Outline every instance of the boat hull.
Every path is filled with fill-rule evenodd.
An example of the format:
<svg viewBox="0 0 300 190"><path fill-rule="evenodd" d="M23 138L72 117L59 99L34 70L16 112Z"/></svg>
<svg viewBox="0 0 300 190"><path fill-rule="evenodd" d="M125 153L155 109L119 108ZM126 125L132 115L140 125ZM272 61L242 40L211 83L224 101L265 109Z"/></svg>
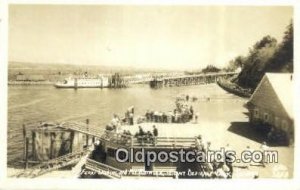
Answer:
<svg viewBox="0 0 300 190"><path fill-rule="evenodd" d="M103 78L73 78L65 79L63 82L59 82L54 85L57 88L104 88L109 87L109 82L108 78L107 78L101 77Z"/></svg>

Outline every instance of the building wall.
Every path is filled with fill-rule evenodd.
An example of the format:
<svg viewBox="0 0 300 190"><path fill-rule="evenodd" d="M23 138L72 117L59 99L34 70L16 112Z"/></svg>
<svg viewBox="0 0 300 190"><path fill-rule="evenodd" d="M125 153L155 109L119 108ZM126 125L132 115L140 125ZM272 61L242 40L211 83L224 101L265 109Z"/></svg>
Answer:
<svg viewBox="0 0 300 190"><path fill-rule="evenodd" d="M270 110L275 114L281 117L289 117L283 107L280 101L271 84L268 80L267 77L264 77L261 83L257 88L252 97L250 101L253 105L257 106L263 109Z"/></svg>
<svg viewBox="0 0 300 190"><path fill-rule="evenodd" d="M286 132L288 136L293 136L294 130L294 124L293 119L290 118L286 112L279 99L267 77L265 76L262 80L261 84L257 88L249 102L254 106L249 110L250 114L249 121L252 123L263 122L261 123L269 124L274 127L282 130Z"/></svg>
<svg viewBox="0 0 300 190"><path fill-rule="evenodd" d="M287 132L293 132L294 125L292 120L287 117L280 115L274 112L261 107L255 106L256 107L252 110L250 111L253 113L249 114L253 117L249 119L254 123L259 122L269 124L279 129L281 129Z"/></svg>

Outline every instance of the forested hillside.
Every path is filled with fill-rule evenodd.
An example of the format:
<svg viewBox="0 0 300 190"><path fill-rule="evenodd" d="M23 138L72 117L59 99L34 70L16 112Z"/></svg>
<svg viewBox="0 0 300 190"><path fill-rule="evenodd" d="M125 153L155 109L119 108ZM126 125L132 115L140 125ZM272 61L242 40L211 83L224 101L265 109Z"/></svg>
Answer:
<svg viewBox="0 0 300 190"><path fill-rule="evenodd" d="M293 72L293 23L291 22L287 27L282 42L278 43L276 39L268 35L268 36L263 37L260 41L256 42L252 48L251 47L247 56L239 56L230 62L227 70L233 70L241 66L242 70L239 76L233 81L242 87L247 88L255 89L261 79L266 72Z"/></svg>

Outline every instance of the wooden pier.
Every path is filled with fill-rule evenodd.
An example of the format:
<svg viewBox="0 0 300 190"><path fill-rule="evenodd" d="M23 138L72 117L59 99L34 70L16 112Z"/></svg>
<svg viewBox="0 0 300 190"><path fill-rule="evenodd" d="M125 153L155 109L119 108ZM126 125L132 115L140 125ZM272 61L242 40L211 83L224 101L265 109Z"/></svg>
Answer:
<svg viewBox="0 0 300 190"><path fill-rule="evenodd" d="M220 79L222 79L232 77L238 74L237 72L222 72L218 73L201 74L197 75L185 75L173 77L158 78L154 78L150 81L149 82L151 88L171 87L181 86L198 85L204 84L215 83Z"/></svg>

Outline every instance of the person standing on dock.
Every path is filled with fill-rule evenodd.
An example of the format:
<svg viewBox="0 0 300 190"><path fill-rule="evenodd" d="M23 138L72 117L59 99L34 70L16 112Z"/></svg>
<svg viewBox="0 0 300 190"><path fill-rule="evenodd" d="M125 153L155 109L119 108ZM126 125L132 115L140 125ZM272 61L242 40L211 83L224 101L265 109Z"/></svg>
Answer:
<svg viewBox="0 0 300 190"><path fill-rule="evenodd" d="M189 99L189 95L186 95L186 100L188 103Z"/></svg>
<svg viewBox="0 0 300 190"><path fill-rule="evenodd" d="M130 125L134 125L134 117L133 113L129 113L129 123Z"/></svg>
<svg viewBox="0 0 300 190"><path fill-rule="evenodd" d="M158 111L155 111L154 114L154 122L156 122L157 123L159 119L159 115Z"/></svg>
<svg viewBox="0 0 300 190"><path fill-rule="evenodd" d="M154 134L153 143L155 146L157 139L158 135L158 131L155 125L153 125L153 136Z"/></svg>
<svg viewBox="0 0 300 190"><path fill-rule="evenodd" d="M167 116L165 112L163 112L162 115L162 121L163 123L167 123L168 121L168 120Z"/></svg>
<svg viewBox="0 0 300 190"><path fill-rule="evenodd" d="M195 115L195 123L198 123L199 112L198 114L198 111Z"/></svg>
<svg viewBox="0 0 300 190"><path fill-rule="evenodd" d="M245 151L247 151L249 155L252 155L253 154L253 150L249 147L251 146L247 146ZM254 162L251 160L247 163L247 168L251 168L249 167L252 166Z"/></svg>
<svg viewBox="0 0 300 190"><path fill-rule="evenodd" d="M228 143L225 148L225 163L226 165L229 169L230 176L229 174L229 176L231 179L233 171L233 167L232 165L233 161L231 157L227 155L229 154L228 153L233 151L233 150Z"/></svg>
<svg viewBox="0 0 300 190"><path fill-rule="evenodd" d="M139 131L137 136L138 142L139 142L143 145L145 139L144 139L146 134L141 126L139 126Z"/></svg>
<svg viewBox="0 0 300 190"><path fill-rule="evenodd" d="M129 118L130 112L127 110L125 113L125 120L126 124L129 124L130 122Z"/></svg>
<svg viewBox="0 0 300 190"><path fill-rule="evenodd" d="M190 106L190 115L189 119L192 120L194 115L194 111L192 106Z"/></svg>
<svg viewBox="0 0 300 190"><path fill-rule="evenodd" d="M266 167L267 159L266 161L265 153L269 148L266 143L265 141L261 144L260 149L262 153L263 158L261 163L263 167Z"/></svg>
<svg viewBox="0 0 300 190"><path fill-rule="evenodd" d="M146 134L141 126L139 126L139 134L138 132L139 136L142 136Z"/></svg>
<svg viewBox="0 0 300 190"><path fill-rule="evenodd" d="M153 122L154 120L154 111L152 109L150 112L150 122Z"/></svg>
<svg viewBox="0 0 300 190"><path fill-rule="evenodd" d="M153 133L156 138L158 135L158 131L155 125L153 125Z"/></svg>
<svg viewBox="0 0 300 190"><path fill-rule="evenodd" d="M134 106L132 106L128 108L129 116L129 125L134 125Z"/></svg>
<svg viewBox="0 0 300 190"><path fill-rule="evenodd" d="M130 106L128 109L129 112L134 114L134 106Z"/></svg>
<svg viewBox="0 0 300 190"><path fill-rule="evenodd" d="M113 127L116 131L116 133L120 124L120 121L117 115L115 113L113 117L113 118L111 122L111 123Z"/></svg>
<svg viewBox="0 0 300 190"><path fill-rule="evenodd" d="M145 115L147 123L148 122L150 121L150 112L151 111L147 110Z"/></svg>

